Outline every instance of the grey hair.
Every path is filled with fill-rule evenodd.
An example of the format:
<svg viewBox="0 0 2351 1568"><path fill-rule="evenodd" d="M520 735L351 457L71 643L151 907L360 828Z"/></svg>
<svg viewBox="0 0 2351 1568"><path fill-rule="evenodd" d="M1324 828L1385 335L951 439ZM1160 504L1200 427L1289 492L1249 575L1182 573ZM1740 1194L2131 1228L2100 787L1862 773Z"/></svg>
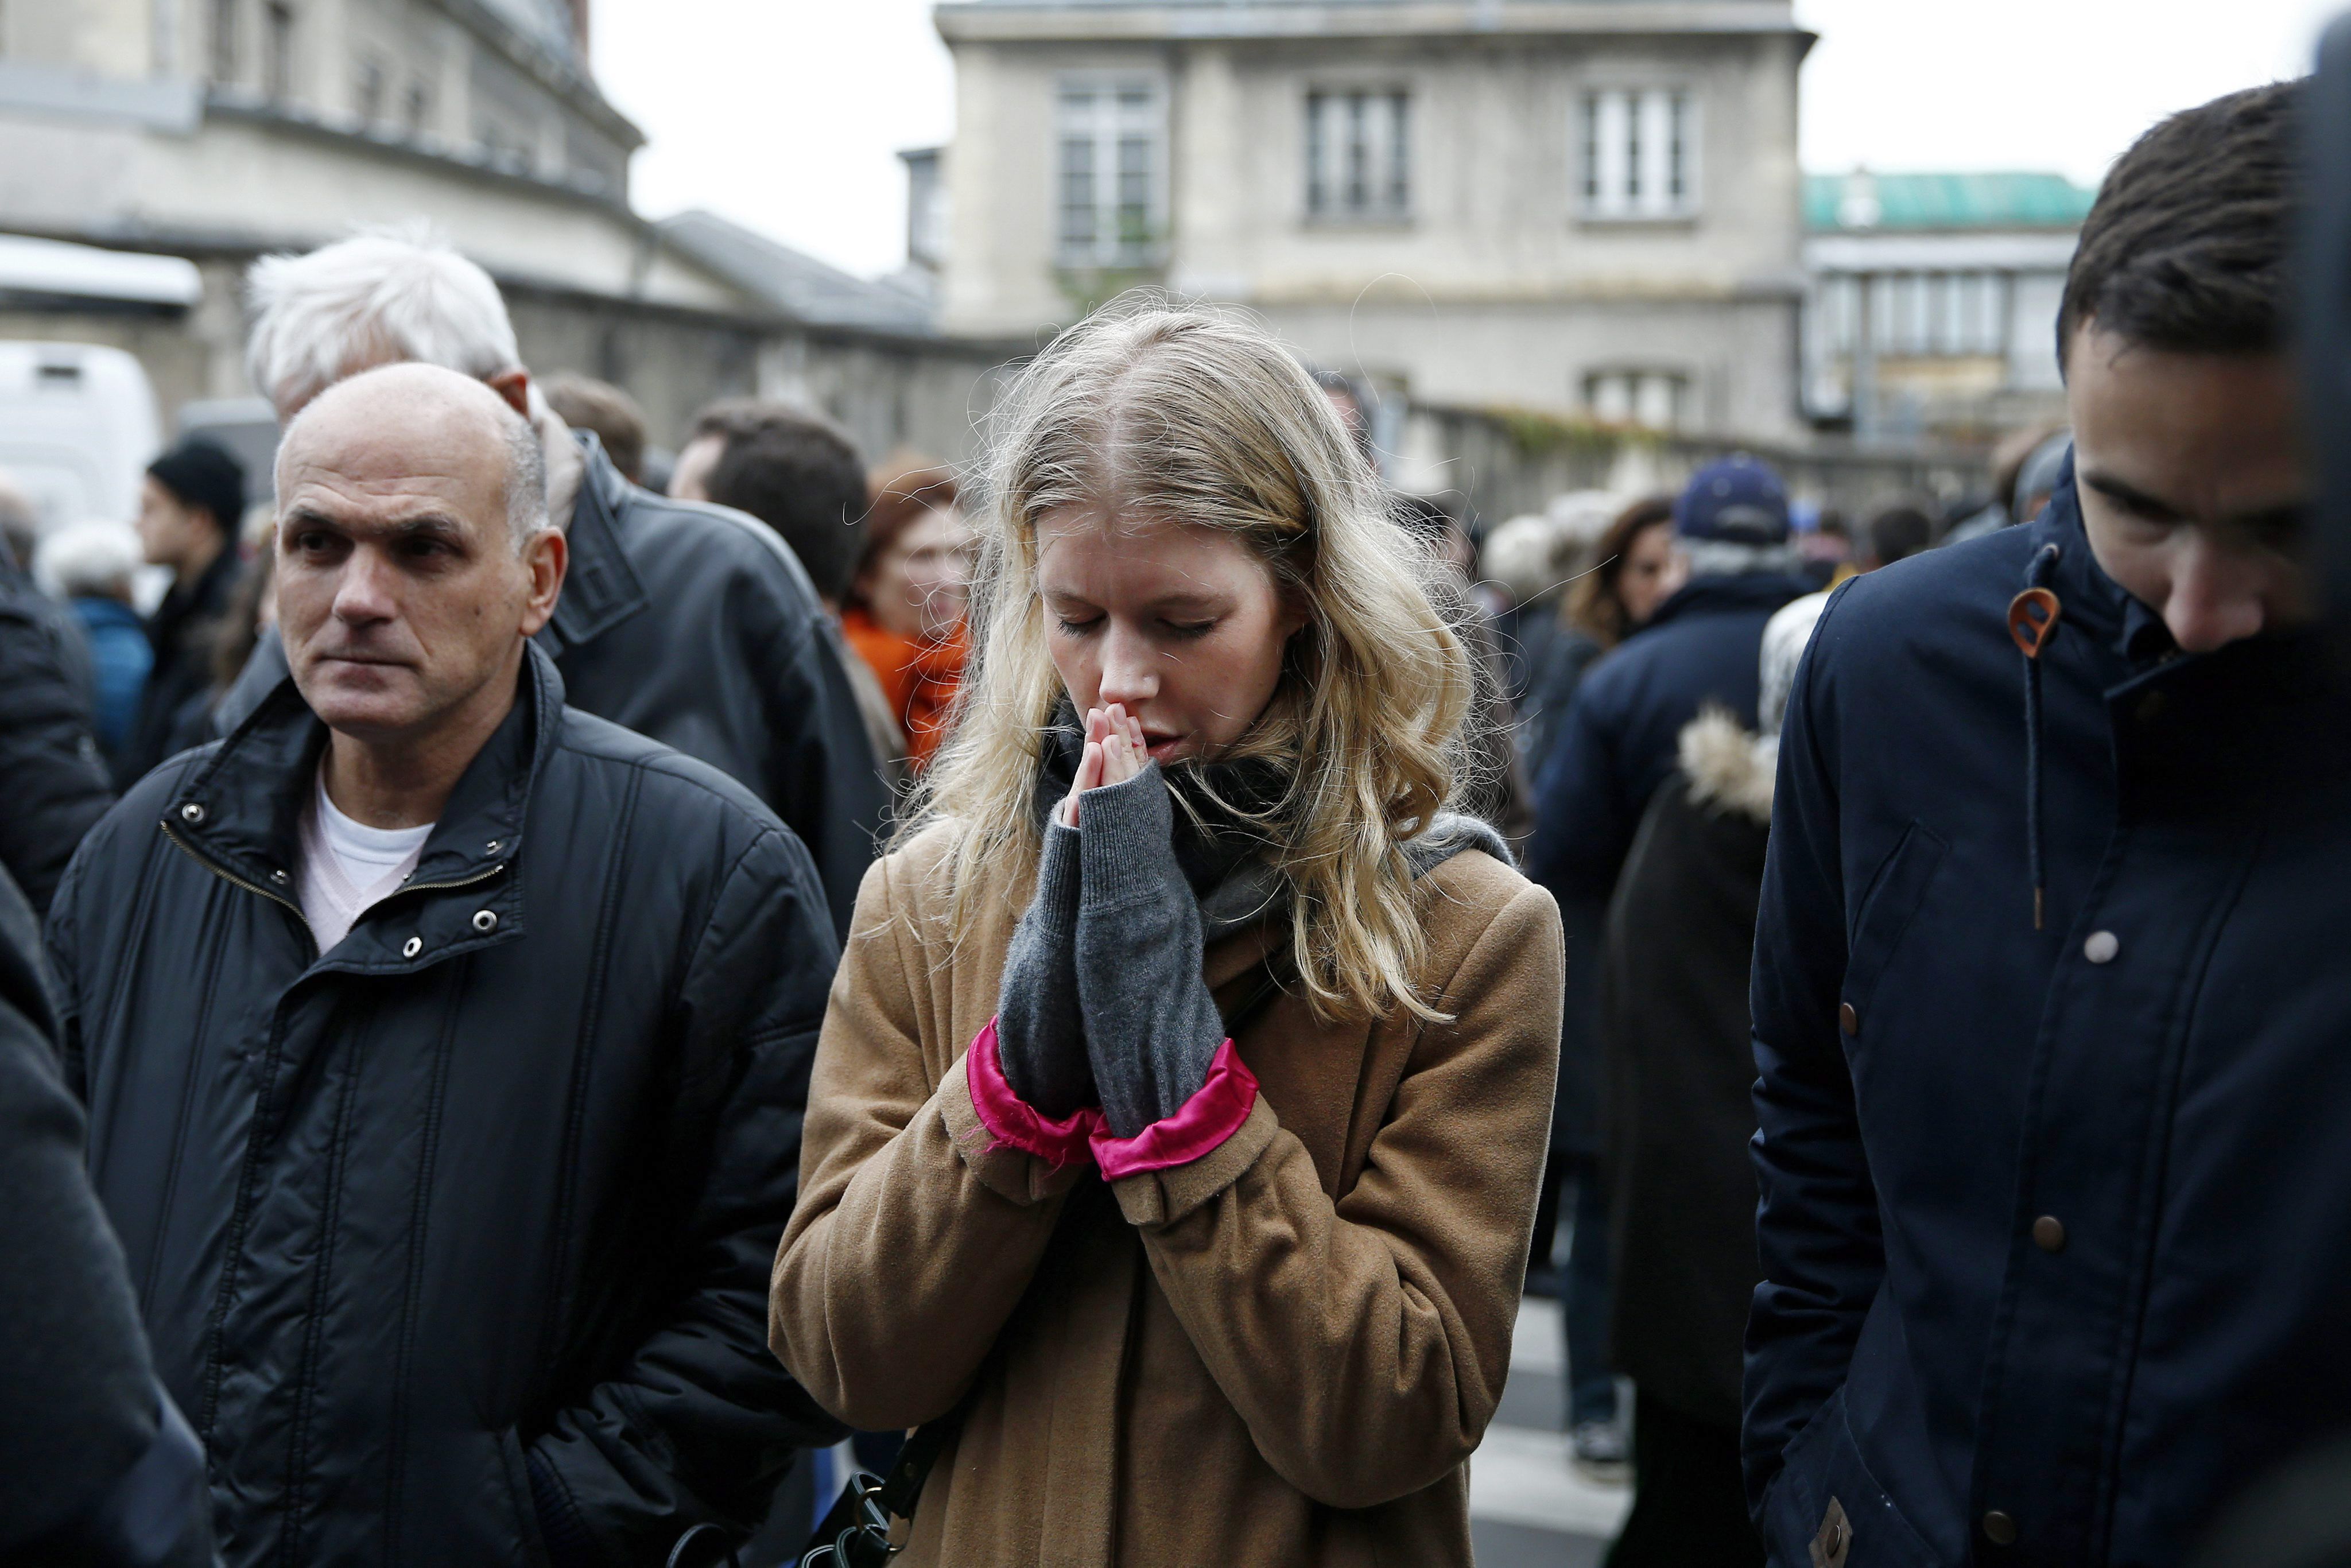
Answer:
<svg viewBox="0 0 2351 1568"><path fill-rule="evenodd" d="M486 272L427 231L360 234L303 255L276 254L257 260L247 274L246 295L252 323L246 357L254 385L280 408L302 402L349 374L385 362L411 361L434 364L478 381L521 365L517 340L498 288Z"/></svg>
<svg viewBox="0 0 2351 1568"><path fill-rule="evenodd" d="M543 447L531 423L501 402L502 432L507 455L504 492L508 524L519 553L538 534L551 529L547 497L547 471Z"/></svg>
<svg viewBox="0 0 2351 1568"><path fill-rule="evenodd" d="M32 568L37 585L54 597L111 596L126 589L145 558L139 536L130 525L107 519L84 521L56 530L39 540Z"/></svg>

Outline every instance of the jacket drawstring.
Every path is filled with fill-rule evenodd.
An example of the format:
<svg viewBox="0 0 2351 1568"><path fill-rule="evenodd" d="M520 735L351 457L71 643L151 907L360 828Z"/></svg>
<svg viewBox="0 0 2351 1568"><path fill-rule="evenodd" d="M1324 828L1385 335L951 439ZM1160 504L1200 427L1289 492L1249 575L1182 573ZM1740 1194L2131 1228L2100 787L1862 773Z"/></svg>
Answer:
<svg viewBox="0 0 2351 1568"><path fill-rule="evenodd" d="M2042 685L2040 658L2062 615L2061 601L2048 585L2061 555L2060 546L2053 542L2037 551L2027 570L2025 589L2012 600L2008 612L2008 628L2024 657L2025 710L2027 735L2027 814L2028 854L2032 893L2033 924L2035 931L2045 929L2045 870L2042 827L2043 743Z"/></svg>

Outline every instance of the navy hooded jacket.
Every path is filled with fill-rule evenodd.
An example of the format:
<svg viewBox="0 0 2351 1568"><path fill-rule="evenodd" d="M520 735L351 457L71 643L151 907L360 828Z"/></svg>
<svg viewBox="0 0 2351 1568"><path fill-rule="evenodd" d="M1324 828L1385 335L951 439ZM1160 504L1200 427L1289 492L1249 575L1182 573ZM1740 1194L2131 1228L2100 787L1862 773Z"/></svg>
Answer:
<svg viewBox="0 0 2351 1568"><path fill-rule="evenodd" d="M1745 1446L1750 1495L1774 1565L1804 1565L1831 1513L1841 1517L1845 1568L1961 1563L2165 1565L2181 1561L2219 1504L2290 1453L2351 1422L2351 728L2305 638L2268 637L2183 657L2157 616L2106 579L2090 554L2070 476L2041 521L1896 565L1848 584L1826 611L1798 677L1787 720L1753 972L1762 1283L1750 1321ZM2040 660L2038 740L2029 737L2026 660L2008 629L2009 604L2032 574L2059 598L2061 616ZM2036 879L2029 803L2037 793L2045 866Z"/></svg>

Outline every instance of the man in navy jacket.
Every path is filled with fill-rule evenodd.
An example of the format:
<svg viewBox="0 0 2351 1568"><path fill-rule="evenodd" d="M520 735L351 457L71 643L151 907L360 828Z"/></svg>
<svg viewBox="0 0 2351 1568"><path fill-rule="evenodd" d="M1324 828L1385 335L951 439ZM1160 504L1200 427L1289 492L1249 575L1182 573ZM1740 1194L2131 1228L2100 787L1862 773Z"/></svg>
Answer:
<svg viewBox="0 0 2351 1568"><path fill-rule="evenodd" d="M2077 446L2074 466L2040 520L1856 580L1829 606L1799 676L1786 727L1751 991L1758 1064L1761 1285L1750 1325L1745 1448L1751 1501L1775 1565L2176 1563L2232 1492L2351 1417L2351 984L2341 944L2351 919L2351 737L2342 689L2313 645L2304 516L2311 493L2283 322L2301 88L2287 84L2227 98L2158 126L2116 167L2084 232L2059 326Z"/></svg>

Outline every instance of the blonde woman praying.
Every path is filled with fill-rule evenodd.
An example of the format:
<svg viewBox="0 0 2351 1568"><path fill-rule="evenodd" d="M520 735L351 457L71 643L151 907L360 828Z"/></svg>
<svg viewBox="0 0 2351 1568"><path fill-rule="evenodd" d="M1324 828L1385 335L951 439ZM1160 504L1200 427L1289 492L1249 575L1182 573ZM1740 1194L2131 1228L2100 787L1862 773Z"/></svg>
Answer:
<svg viewBox="0 0 2351 1568"><path fill-rule="evenodd" d="M1021 376L993 431L964 705L897 846L867 874L813 1071L799 1201L772 1276L771 1343L793 1374L833 1415L866 1429L961 1418L912 1522L908 1563L1105 1565L1469 1563L1468 1462L1500 1398L1544 1151L1561 1021L1561 926L1551 897L1519 876L1491 831L1447 809L1464 790L1472 658L1448 623L1437 567L1387 515L1378 484L1307 371L1261 326L1235 315L1145 303L1117 306L1063 336Z"/></svg>

